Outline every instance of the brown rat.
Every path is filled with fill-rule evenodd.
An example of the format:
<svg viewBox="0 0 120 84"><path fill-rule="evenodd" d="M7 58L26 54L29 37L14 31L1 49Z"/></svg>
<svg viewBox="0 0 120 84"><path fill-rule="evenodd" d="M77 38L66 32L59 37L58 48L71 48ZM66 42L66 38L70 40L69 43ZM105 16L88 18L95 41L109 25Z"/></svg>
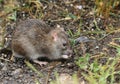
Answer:
<svg viewBox="0 0 120 84"><path fill-rule="evenodd" d="M54 28L50 27L42 21L37 19L31 19L24 21L19 24L18 25L15 30L13 36L12 43L12 47L13 55L19 57L25 57L37 63L42 64L40 63L45 64L42 62L38 61L38 58L45 57L51 60L62 59L60 58L66 59L70 57L72 53L67 35L63 28L58 27Z"/></svg>

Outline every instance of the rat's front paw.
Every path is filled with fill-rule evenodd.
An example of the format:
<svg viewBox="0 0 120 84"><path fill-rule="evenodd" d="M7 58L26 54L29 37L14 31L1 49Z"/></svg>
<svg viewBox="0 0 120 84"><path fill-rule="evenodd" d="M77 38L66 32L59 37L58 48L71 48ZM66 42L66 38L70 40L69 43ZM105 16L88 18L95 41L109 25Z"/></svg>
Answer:
<svg viewBox="0 0 120 84"><path fill-rule="evenodd" d="M33 60L33 62L39 64L41 66L47 65L48 62L39 61L37 60Z"/></svg>

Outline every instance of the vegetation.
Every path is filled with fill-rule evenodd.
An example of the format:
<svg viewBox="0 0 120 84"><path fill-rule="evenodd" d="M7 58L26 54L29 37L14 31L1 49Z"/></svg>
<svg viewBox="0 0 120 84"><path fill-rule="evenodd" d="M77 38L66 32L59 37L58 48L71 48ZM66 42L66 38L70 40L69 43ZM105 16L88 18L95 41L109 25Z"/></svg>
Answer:
<svg viewBox="0 0 120 84"><path fill-rule="evenodd" d="M27 18L39 18L51 23L50 25L54 23L64 25L66 28L66 30L70 37L71 43L74 53L74 61L75 67L78 67L78 70L74 72L72 76L71 75L67 76L70 77L71 84L87 84L85 83L92 84L119 84L120 82L120 77L119 79L120 71L120 65L119 67L120 61L120 47L119 43L120 39L119 37L114 38L110 37L112 42L108 42L105 46L107 46L107 49L105 48L99 52L95 53L95 54L88 52L87 53L88 47L85 47L84 42L80 42L76 45L75 39L80 37L81 35L83 36L87 36L99 42L103 40L104 40L103 43L107 43L104 41L108 41L108 39L106 40L103 39L110 36L109 35L118 33L119 34L116 34L120 36L120 26L116 26L116 24L119 25L120 12L119 8L120 4L120 0L91 0L89 1L85 0L81 0L81 5L79 5L77 0L70 0L72 1L67 0L67 2L63 0L65 2L60 2L59 0L54 2L54 0L24 0L0 0L0 49L4 48L6 43L9 39L8 40L8 35L9 31L7 31L7 26L13 24L15 24L17 21L24 20ZM56 79L57 80L51 81L50 80L50 84L64 84L64 83L60 81L59 73L55 73ZM41 77L41 73L29 63L27 62L26 61L27 66L33 70L35 72ZM114 49L116 53L112 55L111 57L109 51L112 49ZM78 82L81 77L83 78L82 83ZM36 78L36 84L40 84ZM86 7L82 9L83 5L84 6ZM73 28L69 28L71 27L71 24ZM101 46L103 45L104 48L104 45L102 43ZM66 9L64 8L67 7ZM104 51L106 52L101 52Z"/></svg>

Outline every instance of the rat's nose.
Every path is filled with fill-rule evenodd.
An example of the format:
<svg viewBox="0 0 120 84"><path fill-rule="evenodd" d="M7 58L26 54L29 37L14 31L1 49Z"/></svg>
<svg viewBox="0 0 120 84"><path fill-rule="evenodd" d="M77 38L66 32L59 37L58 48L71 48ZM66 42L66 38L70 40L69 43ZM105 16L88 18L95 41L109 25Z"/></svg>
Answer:
<svg viewBox="0 0 120 84"><path fill-rule="evenodd" d="M70 58L72 55L73 51L69 49L66 51L66 56L67 54Z"/></svg>
<svg viewBox="0 0 120 84"><path fill-rule="evenodd" d="M72 50L68 50L70 49L66 50L62 56L62 58L67 59L71 57L72 55Z"/></svg>

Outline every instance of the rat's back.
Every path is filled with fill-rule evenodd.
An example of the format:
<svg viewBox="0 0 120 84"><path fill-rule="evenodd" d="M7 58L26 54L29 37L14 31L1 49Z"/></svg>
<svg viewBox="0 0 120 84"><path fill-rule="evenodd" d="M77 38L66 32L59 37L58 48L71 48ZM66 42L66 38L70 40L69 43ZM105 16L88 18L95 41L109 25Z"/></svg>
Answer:
<svg viewBox="0 0 120 84"><path fill-rule="evenodd" d="M50 27L43 22L42 20L36 19L31 19L23 21L17 24L19 25L17 26L14 33L14 37L12 38L17 38L21 35L25 35L26 36L28 34L34 35L33 33L35 30L36 34L38 33L41 34L44 33L42 34L46 33L49 33L52 29L52 27Z"/></svg>
<svg viewBox="0 0 120 84"><path fill-rule="evenodd" d="M53 29L47 25L42 21L37 19L28 19L30 20L26 20L24 21L19 23L14 32L12 42L12 48L13 54L14 56L23 57L27 57L29 58L31 56L35 56L36 58L40 56L41 55L37 52L36 48L36 44L38 46L42 46L37 44L41 44L43 39L47 37L45 36Z"/></svg>

